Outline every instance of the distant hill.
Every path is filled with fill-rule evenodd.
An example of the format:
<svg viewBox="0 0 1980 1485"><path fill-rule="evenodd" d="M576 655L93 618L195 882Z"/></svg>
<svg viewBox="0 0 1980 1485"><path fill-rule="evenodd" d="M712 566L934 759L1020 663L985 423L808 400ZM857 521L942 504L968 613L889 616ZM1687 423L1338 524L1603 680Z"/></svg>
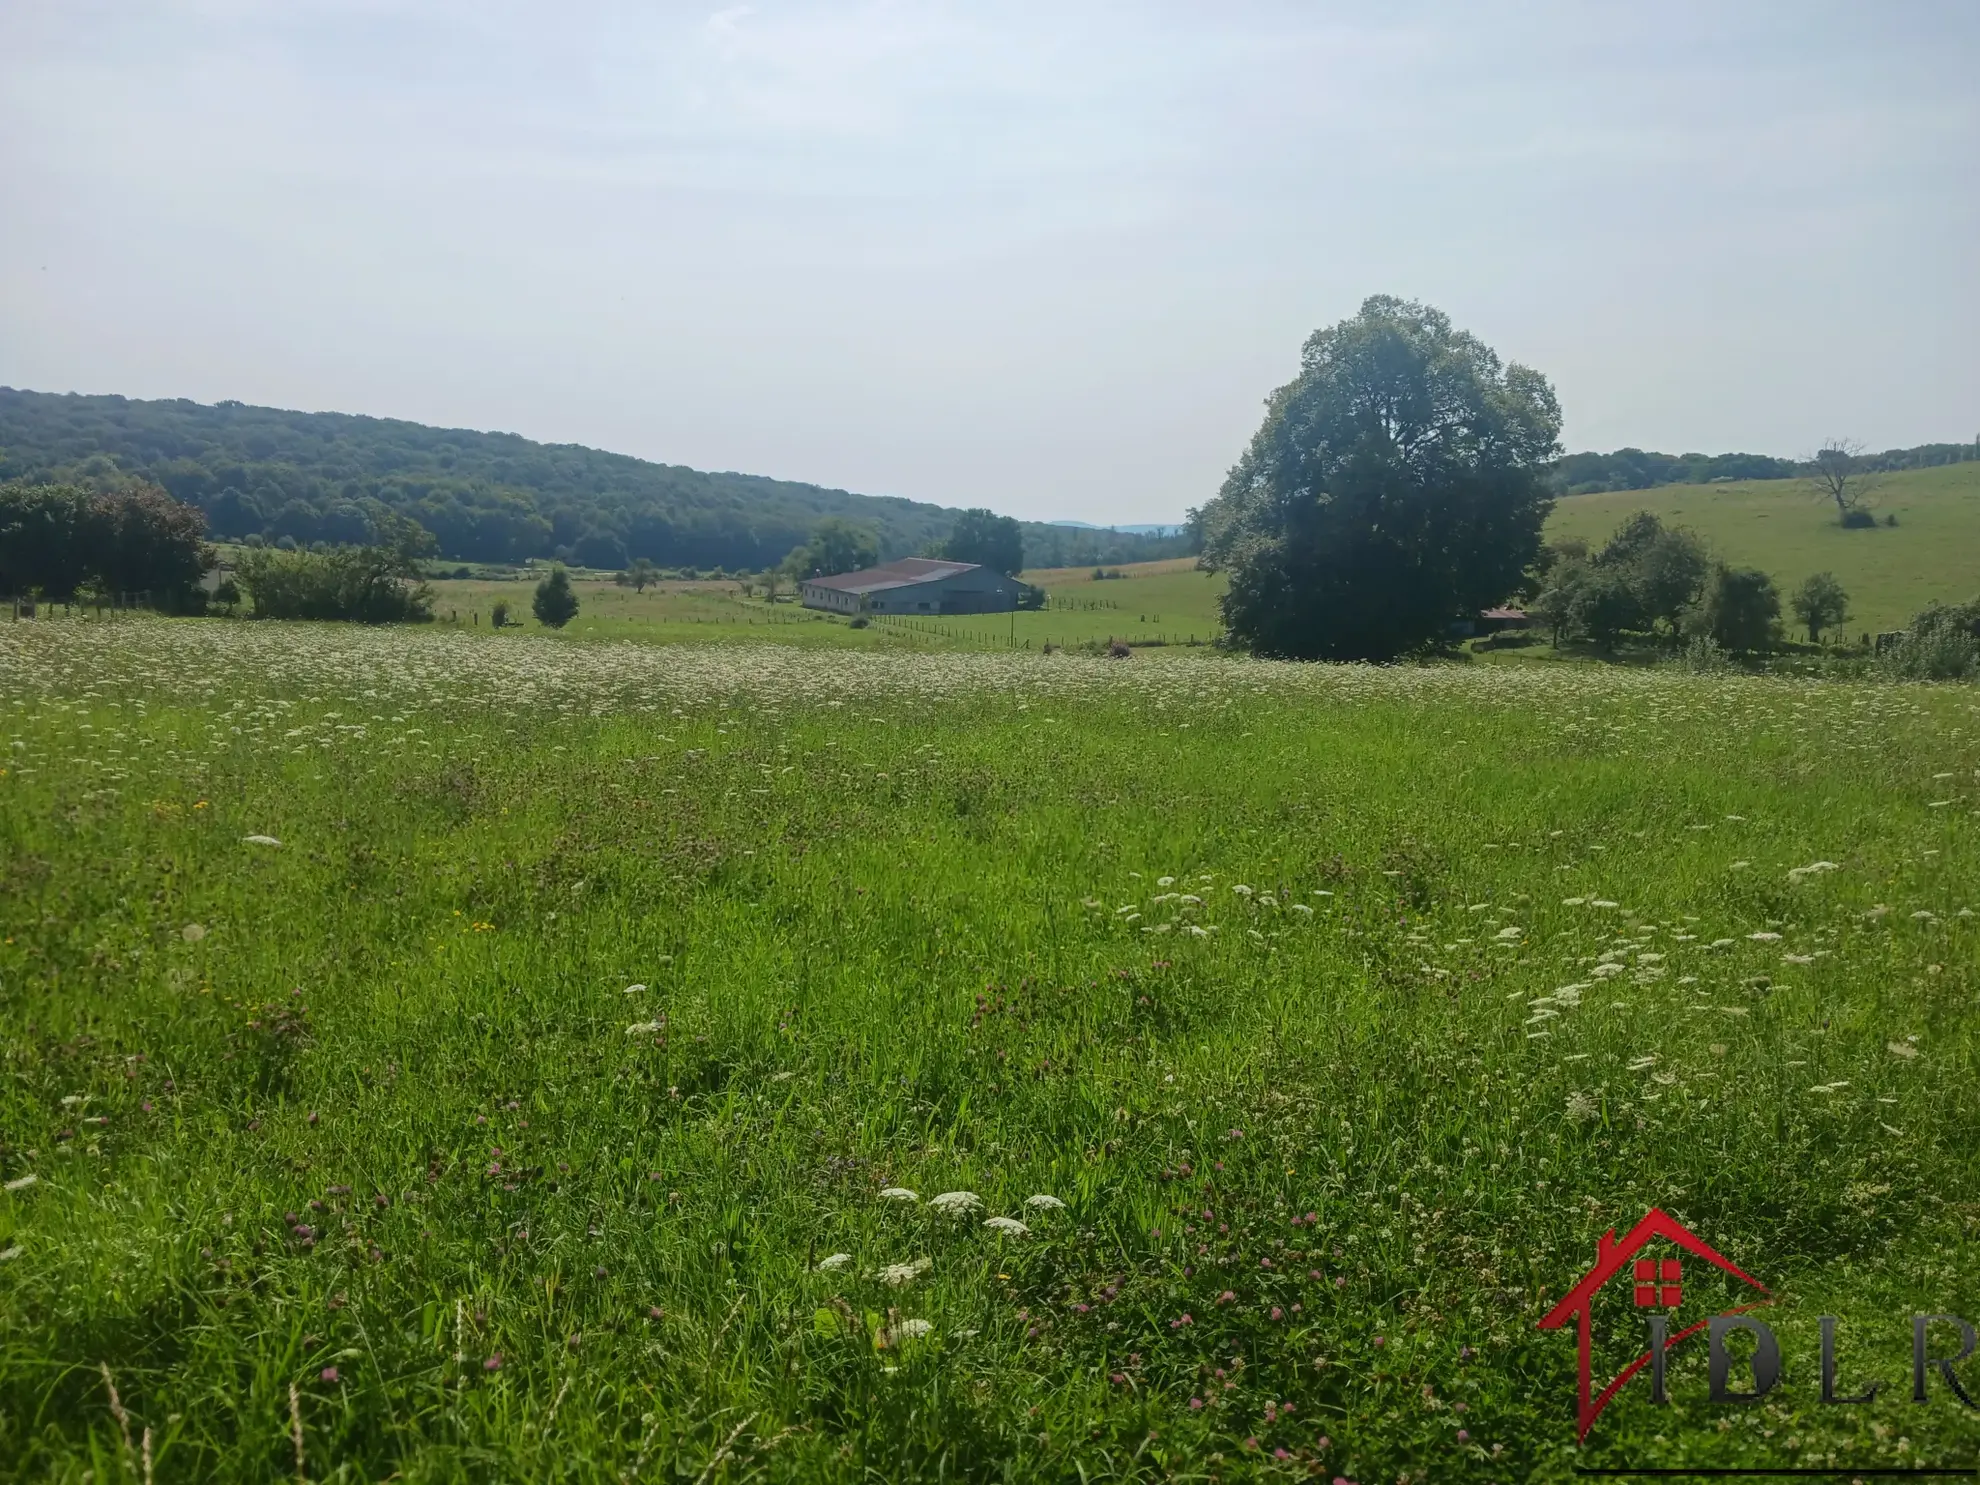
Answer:
<svg viewBox="0 0 1980 1485"><path fill-rule="evenodd" d="M1873 489L1869 503L1878 520L1895 516L1898 525L1846 531L1837 522L1835 508L1798 479L1665 486L1650 490L1589 494L1557 502L1545 528L1547 540L1575 538L1599 547L1635 510L1650 510L1669 524L1689 527L1707 540L1715 556L1733 564L1759 567L1773 576L1784 595L1816 571L1832 571L1851 595L1852 616L1842 629L1852 635L1898 629L1930 601L1965 601L1980 596L1980 462L1969 461L1892 473Z"/></svg>
<svg viewBox="0 0 1980 1485"><path fill-rule="evenodd" d="M1048 523L1056 527L1088 531L1110 531L1128 534L1164 537L1181 535L1188 530L1184 524L1135 524L1100 527L1090 523L1073 520L1061 520Z"/></svg>
<svg viewBox="0 0 1980 1485"><path fill-rule="evenodd" d="M1610 453L1584 452L1565 456L1555 465L1554 482L1558 494L1573 495L1654 488L1663 486L1797 478L1807 471L1803 463L1792 459L1748 453L1673 455L1625 447ZM1942 466L1980 459L1980 442L1972 444L1931 444L1866 456L1869 463L1880 471L1890 472Z"/></svg>
<svg viewBox="0 0 1980 1485"><path fill-rule="evenodd" d="M435 534L446 558L493 563L556 556L607 569L643 556L662 566L759 570L778 563L825 517L841 517L874 530L884 559L925 552L947 537L957 512L937 505L735 473L713 473L570 445L541 444L513 434L437 428L400 420L177 400L148 401L0 388L0 478L63 479L105 485L148 479L204 510L215 537L300 542L363 542L378 504L412 517ZM1143 561L1181 554L1185 541L1024 522L1026 563L1040 567Z"/></svg>

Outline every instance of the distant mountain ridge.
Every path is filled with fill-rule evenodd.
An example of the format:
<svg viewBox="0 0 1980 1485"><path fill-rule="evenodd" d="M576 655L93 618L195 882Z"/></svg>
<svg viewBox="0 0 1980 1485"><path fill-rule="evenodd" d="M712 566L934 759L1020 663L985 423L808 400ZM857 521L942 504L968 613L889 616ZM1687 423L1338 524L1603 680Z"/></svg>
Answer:
<svg viewBox="0 0 1980 1485"><path fill-rule="evenodd" d="M737 473L711 473L573 445L542 444L513 434L437 428L402 420L173 399L152 401L0 388L0 479L72 480L102 485L147 479L204 510L214 536L301 542L364 542L378 505L412 517L435 534L445 558L499 563L554 556L609 569L641 556L663 565L760 571L779 562L829 516L853 521L875 531L883 559L927 552L947 538L958 511L939 505ZM1181 554L1186 541L1021 522L1030 566L1128 562Z"/></svg>
<svg viewBox="0 0 1980 1485"><path fill-rule="evenodd" d="M1566 455L1555 465L1554 482L1558 494L1573 495L1655 488L1668 485L1796 478L1809 472L1805 461L1749 453L1671 455L1629 447L1606 453L1588 452ZM1973 444L1936 443L1863 455L1865 463L1879 472L1934 467L1980 459L1980 439Z"/></svg>

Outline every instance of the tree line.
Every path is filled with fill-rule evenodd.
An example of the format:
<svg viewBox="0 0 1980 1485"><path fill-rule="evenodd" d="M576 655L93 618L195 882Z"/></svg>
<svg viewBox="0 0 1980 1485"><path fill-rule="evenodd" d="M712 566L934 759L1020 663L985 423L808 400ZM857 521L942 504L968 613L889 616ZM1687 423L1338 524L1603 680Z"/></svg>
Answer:
<svg viewBox="0 0 1980 1485"><path fill-rule="evenodd" d="M102 489L149 483L200 509L214 538L292 547L367 543L379 508L415 521L434 536L438 554L456 561L512 563L549 557L594 568L621 569L640 556L657 565L759 571L775 567L826 518L864 525L885 557L920 553L945 540L958 512L942 506L735 473L710 473L576 446L541 444L510 434L441 429L404 421L246 406L51 394L0 388L0 477ZM1187 553L1187 540L1022 523L1034 564L1056 566L1144 560Z"/></svg>

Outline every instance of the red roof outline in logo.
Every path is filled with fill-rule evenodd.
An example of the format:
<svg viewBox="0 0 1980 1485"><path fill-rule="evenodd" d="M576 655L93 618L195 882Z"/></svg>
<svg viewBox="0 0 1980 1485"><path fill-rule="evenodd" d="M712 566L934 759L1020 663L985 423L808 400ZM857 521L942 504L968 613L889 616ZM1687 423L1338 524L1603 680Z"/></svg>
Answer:
<svg viewBox="0 0 1980 1485"><path fill-rule="evenodd" d="M1599 1239L1597 1263L1538 1323L1538 1329L1560 1329L1571 1317L1578 1318L1578 1393L1577 1438L1583 1440L1615 1393L1652 1358L1648 1350L1634 1360L1598 1396L1591 1398L1591 1315L1593 1298L1645 1246L1656 1239L1667 1239L1765 1294L1772 1291L1729 1261L1661 1209L1652 1209L1618 1242L1613 1227ZM1709 1319L1684 1329L1669 1339L1669 1347L1709 1326ZM1771 1302L1771 1298L1726 1312L1735 1315Z"/></svg>

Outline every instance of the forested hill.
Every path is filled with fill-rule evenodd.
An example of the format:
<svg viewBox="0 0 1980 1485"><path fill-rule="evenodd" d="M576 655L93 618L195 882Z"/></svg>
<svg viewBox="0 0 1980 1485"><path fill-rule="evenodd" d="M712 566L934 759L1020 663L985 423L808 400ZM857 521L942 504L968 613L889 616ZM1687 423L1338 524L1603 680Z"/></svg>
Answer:
<svg viewBox="0 0 1980 1485"><path fill-rule="evenodd" d="M400 420L177 400L149 401L0 389L0 479L72 480L102 486L147 479L203 509L215 537L358 543L368 538L374 501L414 518L437 536L444 557L496 563L557 555L594 567L617 567L641 555L663 566L759 570L781 561L825 516L843 517L874 530L884 559L924 552L947 537L957 512L936 505L734 473L711 473L570 445L547 445L510 434L436 428ZM1035 567L1131 561L1182 554L1186 541L1025 523L1026 562Z"/></svg>

